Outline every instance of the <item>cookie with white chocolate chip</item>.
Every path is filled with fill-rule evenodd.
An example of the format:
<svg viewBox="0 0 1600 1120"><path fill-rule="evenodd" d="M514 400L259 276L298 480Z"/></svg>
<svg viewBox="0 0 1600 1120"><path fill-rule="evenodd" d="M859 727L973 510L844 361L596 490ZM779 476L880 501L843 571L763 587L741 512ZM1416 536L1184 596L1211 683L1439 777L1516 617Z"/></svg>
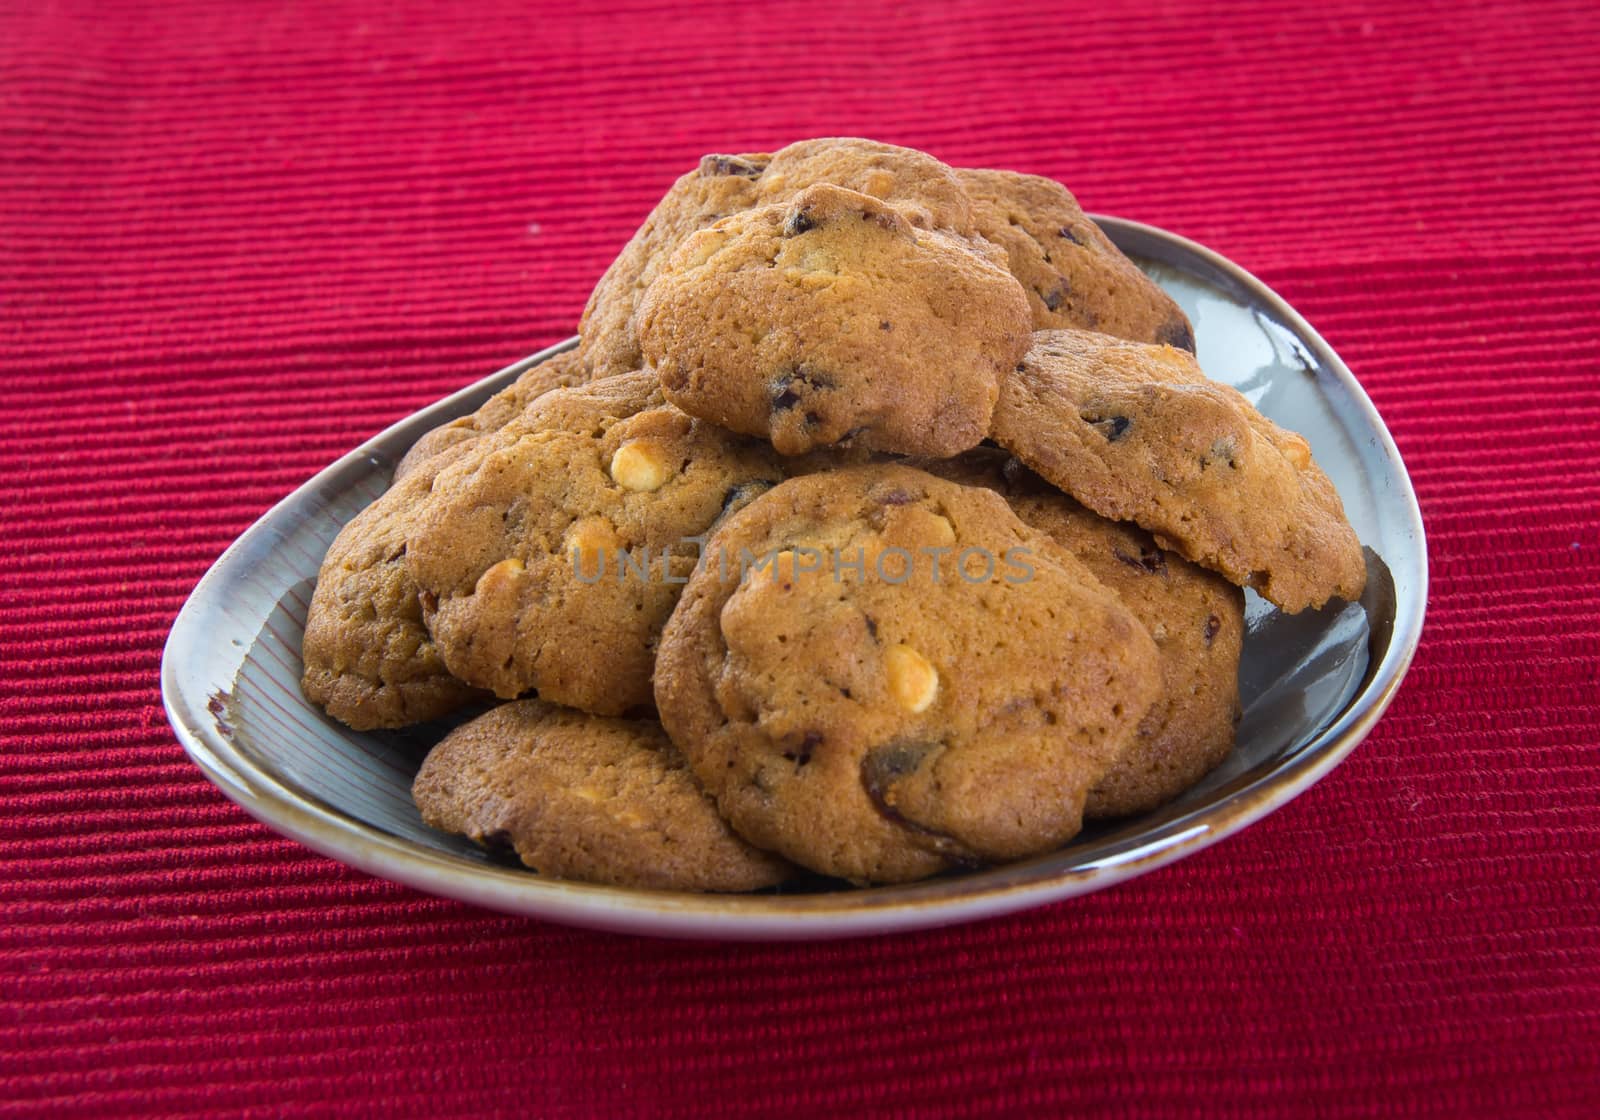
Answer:
<svg viewBox="0 0 1600 1120"><path fill-rule="evenodd" d="M1154 639L1161 658L1162 694L1140 724L1132 746L1089 792L1084 814L1091 819L1130 815L1154 809L1190 787L1229 755L1240 713L1238 671L1244 633L1244 597L1240 588L1158 546L1150 535L1132 524L1108 521L1044 482L1006 453L979 449L957 459L925 465L930 472L969 485L984 485L1002 494L1018 517L1071 551L1106 587L1118 595Z"/></svg>
<svg viewBox="0 0 1600 1120"><path fill-rule="evenodd" d="M987 432L999 376L1018 361L1028 345L1031 318L1021 289L988 243L914 225L895 207L845 188L819 184L783 203L744 212L693 235L680 246L645 295L637 322L645 360L660 376L668 398L685 411L736 431L764 437L786 456L840 444L868 449L946 457L976 445Z"/></svg>
<svg viewBox="0 0 1600 1120"><path fill-rule="evenodd" d="M1013 859L1053 848L1077 834L1087 794L1125 751L1160 689L1155 644L1126 607L1065 550L1018 520L999 495L900 466L867 466L793 478L759 497L718 529L661 638L655 693L662 721L725 817L748 841L820 872L861 882L906 881L964 863Z"/></svg>
<svg viewBox="0 0 1600 1120"><path fill-rule="evenodd" d="M1235 388L1206 378L1191 354L1168 346L1138 344L1087 331L1038 331L1024 360L1003 378L991 437L1046 479L1107 519L1132 521L1154 534L1158 544L1250 588L1290 613L1321 606L1332 597L1356 600L1365 586L1365 560L1335 488L1313 460L1306 439L1266 419Z"/></svg>
<svg viewBox="0 0 1600 1120"><path fill-rule="evenodd" d="M1027 292L1035 329L1084 328L1135 341L1163 343L1194 351L1193 329L1178 304L1131 262L1084 213L1072 194L1058 182L1042 177L998 170L958 169L957 174L972 202L976 232L1006 250L1010 270Z"/></svg>
<svg viewBox="0 0 1600 1120"><path fill-rule="evenodd" d="M698 554L694 538L783 474L771 449L686 415L665 401L652 374L637 372L546 393L496 433L476 441L471 455L441 472L417 512L405 545L405 567L421 592L424 617L445 664L459 678L509 700L535 689L543 699L607 716L648 708L655 641Z"/></svg>
<svg viewBox="0 0 1600 1120"><path fill-rule="evenodd" d="M412 794L426 824L493 849L510 849L527 866L549 877L645 889L728 892L749 891L775 885L794 874L792 866L743 842L729 830L657 722L592 716L533 699L499 706L454 730L429 753L415 780Z"/></svg>

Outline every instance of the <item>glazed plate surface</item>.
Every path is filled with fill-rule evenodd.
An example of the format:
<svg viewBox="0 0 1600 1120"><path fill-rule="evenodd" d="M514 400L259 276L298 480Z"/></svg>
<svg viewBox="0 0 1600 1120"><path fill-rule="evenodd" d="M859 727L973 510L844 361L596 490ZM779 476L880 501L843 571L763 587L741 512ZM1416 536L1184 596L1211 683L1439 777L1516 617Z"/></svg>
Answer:
<svg viewBox="0 0 1600 1120"><path fill-rule="evenodd" d="M840 937L946 925L1050 903L1115 884L1209 846L1284 804L1326 774L1364 738L1394 695L1417 647L1426 599L1426 553L1417 501L1399 454L1372 404L1342 361L1288 305L1245 271L1192 242L1138 223L1097 217L1107 234L1181 304L1195 326L1200 364L1212 377L1238 387L1265 415L1304 435L1339 492L1368 556L1369 582L1363 601L1285 617L1249 592L1241 690L1245 711L1235 752L1222 766L1175 802L1146 816L1091 828L1061 851L1011 865L901 886L859 889L822 883L780 893L727 896L625 890L556 881L490 860L469 843L427 829L410 800L410 779L444 725L377 734L354 732L332 722L300 695L300 639L319 562L339 529L386 489L395 464L422 432L472 410L528 367L576 343L576 338L517 363L403 420L330 466L275 506L228 549L199 583L173 625L161 667L167 715L189 754L222 791L260 821L326 855L425 891L504 911L588 927L664 936L751 939Z"/></svg>

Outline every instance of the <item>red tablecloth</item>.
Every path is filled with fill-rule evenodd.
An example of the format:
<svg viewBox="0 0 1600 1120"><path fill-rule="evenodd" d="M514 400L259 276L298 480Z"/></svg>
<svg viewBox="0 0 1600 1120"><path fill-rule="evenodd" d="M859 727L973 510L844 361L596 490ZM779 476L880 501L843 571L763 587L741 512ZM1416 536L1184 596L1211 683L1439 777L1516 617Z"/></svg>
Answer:
<svg viewBox="0 0 1600 1120"><path fill-rule="evenodd" d="M1140 16L1105 6L852 3L847 5L608 2L585 13L521 3L58 3L11 3L0 18L0 479L0 1112L144 1113L817 1114L855 1107L937 1114L1151 1112L1176 1115L1576 1115L1597 1081L1600 1040L1600 438L1599 20L1592 0L1520 6L1167 2ZM200 574L252 519L324 463L415 407L571 332L588 288L661 191L700 155L841 132L912 144L952 161L1057 175L1092 208L1176 229L1250 267L1308 315L1366 384L1410 464L1429 529L1433 588L1422 651L1390 714L1348 762L1286 810L1199 856L1100 895L977 926L853 943L740 947L650 942L501 917L376 880L314 855L247 819L189 764L162 716L156 670L168 624Z"/></svg>

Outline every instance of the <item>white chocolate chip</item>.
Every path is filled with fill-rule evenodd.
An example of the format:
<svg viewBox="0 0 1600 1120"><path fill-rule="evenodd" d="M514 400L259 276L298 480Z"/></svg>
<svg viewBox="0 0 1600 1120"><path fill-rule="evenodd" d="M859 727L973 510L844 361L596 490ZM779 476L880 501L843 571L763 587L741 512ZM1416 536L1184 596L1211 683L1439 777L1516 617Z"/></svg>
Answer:
<svg viewBox="0 0 1600 1120"><path fill-rule="evenodd" d="M905 644L895 644L886 651L885 663L890 693L902 707L913 713L923 712L931 705L938 693L939 678L937 669L919 652Z"/></svg>
<svg viewBox="0 0 1600 1120"><path fill-rule="evenodd" d="M523 562L514 556L500 561L489 568L480 576L475 586L475 595L492 595L502 593L509 590L519 581L525 570Z"/></svg>
<svg viewBox="0 0 1600 1120"><path fill-rule="evenodd" d="M789 549L776 553L768 562L750 567L745 578L747 589L760 593L775 589L789 590L804 574L823 570L826 557L820 550L806 547Z"/></svg>
<svg viewBox="0 0 1600 1120"><path fill-rule="evenodd" d="M625 489L637 492L650 492L658 489L671 478L672 470L660 450L642 440L623 444L613 455L609 470L614 481Z"/></svg>
<svg viewBox="0 0 1600 1120"><path fill-rule="evenodd" d="M947 517L927 510L919 510L918 529L934 540L939 546L948 546L954 544L956 537L953 525Z"/></svg>
<svg viewBox="0 0 1600 1120"><path fill-rule="evenodd" d="M598 568L604 561L605 553L617 550L621 542L611 522L601 515L581 519L573 523L565 535L563 551L567 557L576 559L586 570Z"/></svg>

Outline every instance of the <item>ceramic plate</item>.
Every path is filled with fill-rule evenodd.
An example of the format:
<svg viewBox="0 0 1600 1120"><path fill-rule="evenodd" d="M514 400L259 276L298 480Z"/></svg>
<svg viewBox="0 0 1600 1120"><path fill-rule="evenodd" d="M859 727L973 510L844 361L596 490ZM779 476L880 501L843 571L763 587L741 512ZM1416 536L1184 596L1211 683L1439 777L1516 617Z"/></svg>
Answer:
<svg viewBox="0 0 1600 1120"><path fill-rule="evenodd" d="M358 734L333 723L303 699L298 688L301 630L320 560L341 526L385 490L398 457L426 430L470 411L528 367L576 343L574 339L515 364L397 424L327 468L272 509L228 549L198 584L173 626L163 657L162 684L168 716L189 754L221 790L259 820L328 856L425 891L519 914L590 927L669 936L753 939L851 936L956 923L1054 902L1115 884L1204 848L1278 808L1326 774L1361 741L1389 703L1414 653L1422 625L1427 577L1423 530L1413 491L1397 450L1376 411L1348 369L1296 312L1244 270L1186 239L1135 223L1100 217L1107 234L1182 305L1195 325L1200 363L1212 377L1234 384L1270 418L1307 436L1366 548L1370 577L1364 601L1289 617L1249 593L1241 683L1244 712L1237 749L1226 763L1177 801L1147 816L1092 828L1059 852L999 868L895 887L818 889L742 896L695 895L607 888L557 881L492 861L468 843L425 828L408 795L411 779L441 725L387 734Z"/></svg>

